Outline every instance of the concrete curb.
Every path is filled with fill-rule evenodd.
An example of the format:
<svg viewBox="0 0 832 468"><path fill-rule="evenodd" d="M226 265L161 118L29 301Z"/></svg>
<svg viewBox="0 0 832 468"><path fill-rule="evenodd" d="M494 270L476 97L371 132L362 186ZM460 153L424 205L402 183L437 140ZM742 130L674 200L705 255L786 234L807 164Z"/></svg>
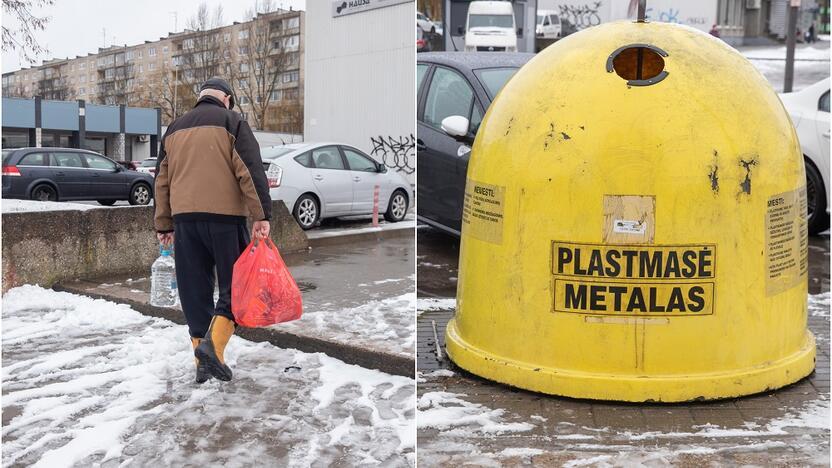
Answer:
<svg viewBox="0 0 832 468"><path fill-rule="evenodd" d="M415 359L357 347L342 343L265 328L244 328L240 327L235 335L254 342L267 342L282 348L291 348L310 353L320 352L348 363L396 375L415 378ZM52 289L58 291L67 292L129 305L133 309L145 315L166 319L178 324L186 324L184 316L180 310L153 306L146 302L121 295L98 292L91 290L100 284L91 282L77 281L76 282L55 284Z"/></svg>
<svg viewBox="0 0 832 468"><path fill-rule="evenodd" d="M314 248L319 247L367 241L378 241L397 238L413 237L415 240L415 226L406 226L408 227L381 229L369 231L361 231L352 233L347 230L343 234L320 237L314 237L314 235L308 235L308 242L310 247Z"/></svg>

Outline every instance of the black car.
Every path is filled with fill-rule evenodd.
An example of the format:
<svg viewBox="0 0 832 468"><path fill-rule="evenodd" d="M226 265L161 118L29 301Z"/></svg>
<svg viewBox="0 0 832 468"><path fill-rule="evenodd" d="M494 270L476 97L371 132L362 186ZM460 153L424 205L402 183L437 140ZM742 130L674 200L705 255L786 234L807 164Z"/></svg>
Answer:
<svg viewBox="0 0 832 468"><path fill-rule="evenodd" d="M439 52L435 53L419 53L417 59L417 147L419 175L417 179L417 216L418 220L456 235L460 234L464 192L470 149L482 118L495 96L516 71L532 58L535 54L489 52L485 53L467 52Z"/></svg>
<svg viewBox="0 0 832 468"><path fill-rule="evenodd" d="M154 182L153 176L128 170L111 159L91 151L67 148L22 148L2 151L2 198L30 199L45 201L96 200L103 205L111 205L120 200L127 200L133 205L148 205L152 199Z"/></svg>

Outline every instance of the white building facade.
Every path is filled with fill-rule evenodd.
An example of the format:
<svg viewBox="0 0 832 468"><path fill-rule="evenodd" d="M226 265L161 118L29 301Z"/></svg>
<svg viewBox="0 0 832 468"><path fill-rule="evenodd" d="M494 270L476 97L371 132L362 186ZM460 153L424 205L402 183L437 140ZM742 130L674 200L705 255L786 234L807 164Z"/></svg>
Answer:
<svg viewBox="0 0 832 468"><path fill-rule="evenodd" d="M391 170L398 171L415 185L415 29L414 22L415 0L316 0L307 2L305 38L305 92L304 139L309 142L332 141L353 145L382 162Z"/></svg>

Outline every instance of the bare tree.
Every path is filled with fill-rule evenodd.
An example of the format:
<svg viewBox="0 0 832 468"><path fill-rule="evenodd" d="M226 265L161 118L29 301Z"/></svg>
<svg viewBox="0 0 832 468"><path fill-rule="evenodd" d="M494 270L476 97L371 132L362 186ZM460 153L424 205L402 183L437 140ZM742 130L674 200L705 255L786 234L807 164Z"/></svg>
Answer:
<svg viewBox="0 0 832 468"><path fill-rule="evenodd" d="M246 37L243 41L237 63L237 69L233 70L233 79L239 95L246 97L250 107L255 127L264 130L274 128L273 121L277 116L273 110L280 106L273 103L273 98L280 92L284 74L297 68L298 54L283 35L282 19L260 15L254 17L245 33ZM274 8L273 2L267 1L259 4L262 13Z"/></svg>
<svg viewBox="0 0 832 468"><path fill-rule="evenodd" d="M44 68L40 72L42 75L36 85L36 90L35 94L40 96L44 99L57 100L71 100L76 98L76 90L64 75L63 71L67 65L63 64Z"/></svg>
<svg viewBox="0 0 832 468"><path fill-rule="evenodd" d="M157 107L161 108L163 125L169 125L173 120L195 104L197 98L190 91L188 85L177 79L178 72L172 67L165 66L160 70L150 73L146 76L141 87L137 92L139 99L139 105L150 107Z"/></svg>
<svg viewBox="0 0 832 468"><path fill-rule="evenodd" d="M187 92L191 94L196 98L199 92L199 86L208 79L219 74L221 69L221 65L228 54L231 42L226 42L217 28L221 27L223 23L223 13L222 6L218 5L213 12L209 11L207 4L203 2L199 6L196 14L188 20L187 29L193 31L182 36L177 42L177 55L174 59L179 71L175 71L175 79L188 86Z"/></svg>
<svg viewBox="0 0 832 468"><path fill-rule="evenodd" d="M21 58L30 63L34 63L38 56L49 51L40 45L35 36L38 31L44 30L50 18L46 16L36 16L32 10L54 4L54 0L3 0L3 11L5 16L2 27L2 52L8 52L17 50ZM18 24L16 28L7 25L15 20Z"/></svg>

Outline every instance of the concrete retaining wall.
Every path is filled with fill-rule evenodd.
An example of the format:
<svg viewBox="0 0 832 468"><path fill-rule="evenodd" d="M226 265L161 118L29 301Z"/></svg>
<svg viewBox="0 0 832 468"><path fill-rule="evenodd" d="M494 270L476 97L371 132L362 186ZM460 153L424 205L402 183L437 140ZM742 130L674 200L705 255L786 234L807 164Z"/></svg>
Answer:
<svg viewBox="0 0 832 468"><path fill-rule="evenodd" d="M8 213L2 214L2 291L24 284L38 284L47 288L61 281L147 271L158 256L158 242L152 227L153 206L143 207L123 207L92 209L83 211L55 211ZM272 210L271 237L281 251L290 252L308 248L308 240L282 201L274 201Z"/></svg>

